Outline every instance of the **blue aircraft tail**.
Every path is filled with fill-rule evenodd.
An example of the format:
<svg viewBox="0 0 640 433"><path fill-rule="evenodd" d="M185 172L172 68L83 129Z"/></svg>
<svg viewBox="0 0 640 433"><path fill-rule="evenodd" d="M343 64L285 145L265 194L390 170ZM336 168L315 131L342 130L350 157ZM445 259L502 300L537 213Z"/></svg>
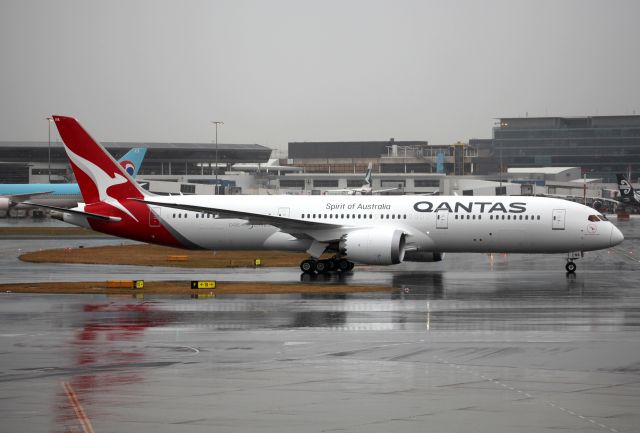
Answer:
<svg viewBox="0 0 640 433"><path fill-rule="evenodd" d="M128 174L134 177L137 175L146 153L147 148L133 148L130 150L118 160L121 166L126 170Z"/></svg>

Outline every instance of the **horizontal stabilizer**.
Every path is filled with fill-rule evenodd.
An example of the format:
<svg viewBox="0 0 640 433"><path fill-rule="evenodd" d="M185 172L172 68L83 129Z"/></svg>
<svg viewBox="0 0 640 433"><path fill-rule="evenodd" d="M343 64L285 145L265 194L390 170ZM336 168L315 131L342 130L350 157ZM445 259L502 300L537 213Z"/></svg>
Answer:
<svg viewBox="0 0 640 433"><path fill-rule="evenodd" d="M23 203L36 207L48 209L57 211L65 213L80 215L102 221L111 222L118 222L122 220L122 218L118 217L104 215L72 209L58 207L39 204L28 202Z"/></svg>

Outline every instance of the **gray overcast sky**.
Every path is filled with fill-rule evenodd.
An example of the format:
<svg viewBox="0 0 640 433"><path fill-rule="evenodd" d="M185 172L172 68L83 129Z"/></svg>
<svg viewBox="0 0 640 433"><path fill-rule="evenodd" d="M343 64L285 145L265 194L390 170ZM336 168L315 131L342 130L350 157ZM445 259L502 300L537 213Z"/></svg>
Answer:
<svg viewBox="0 0 640 433"><path fill-rule="evenodd" d="M46 140L47 134L46 116L53 113L76 116L98 141L210 141L215 136L210 120L223 120L220 142L257 143L285 150L287 141L416 139L438 144L490 137L494 116L564 116L640 114L640 1L511 1L300 1L139 1L1 0L0 5L0 140Z"/></svg>

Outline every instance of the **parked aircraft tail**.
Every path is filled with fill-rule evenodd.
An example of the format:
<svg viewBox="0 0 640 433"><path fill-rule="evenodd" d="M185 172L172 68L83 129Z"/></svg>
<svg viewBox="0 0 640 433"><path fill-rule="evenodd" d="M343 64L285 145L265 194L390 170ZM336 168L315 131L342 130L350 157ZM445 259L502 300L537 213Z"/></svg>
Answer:
<svg viewBox="0 0 640 433"><path fill-rule="evenodd" d="M131 177L136 177L144 159L147 149L145 148L134 148L130 150L118 160L120 164Z"/></svg>
<svg viewBox="0 0 640 433"><path fill-rule="evenodd" d="M640 205L640 192L636 191L632 186L625 176L621 174L617 174L616 177L617 177L618 187L620 194L620 201L627 204L633 204Z"/></svg>
<svg viewBox="0 0 640 433"><path fill-rule="evenodd" d="M372 187L372 164L373 163L369 162L364 178L365 184L364 186Z"/></svg>

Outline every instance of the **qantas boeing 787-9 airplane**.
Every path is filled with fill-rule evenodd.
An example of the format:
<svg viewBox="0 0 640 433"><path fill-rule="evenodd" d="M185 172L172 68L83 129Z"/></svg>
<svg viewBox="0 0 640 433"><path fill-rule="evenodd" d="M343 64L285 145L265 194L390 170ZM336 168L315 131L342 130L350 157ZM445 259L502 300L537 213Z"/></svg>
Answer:
<svg viewBox="0 0 640 433"><path fill-rule="evenodd" d="M566 271L575 272L575 260L585 251L604 249L620 244L624 238L621 232L600 213L584 205L559 199L539 197L449 196L274 196L220 195L157 196L143 190L131 177L81 126L73 117L53 116L83 195L84 203L73 209L56 209L63 213L62 219L66 222L124 238L185 249L306 251L310 257L299 265L305 273L351 270L354 264L392 265L407 261L428 262L441 260L445 252L567 253ZM319 259L324 254L331 254L331 258Z"/></svg>

